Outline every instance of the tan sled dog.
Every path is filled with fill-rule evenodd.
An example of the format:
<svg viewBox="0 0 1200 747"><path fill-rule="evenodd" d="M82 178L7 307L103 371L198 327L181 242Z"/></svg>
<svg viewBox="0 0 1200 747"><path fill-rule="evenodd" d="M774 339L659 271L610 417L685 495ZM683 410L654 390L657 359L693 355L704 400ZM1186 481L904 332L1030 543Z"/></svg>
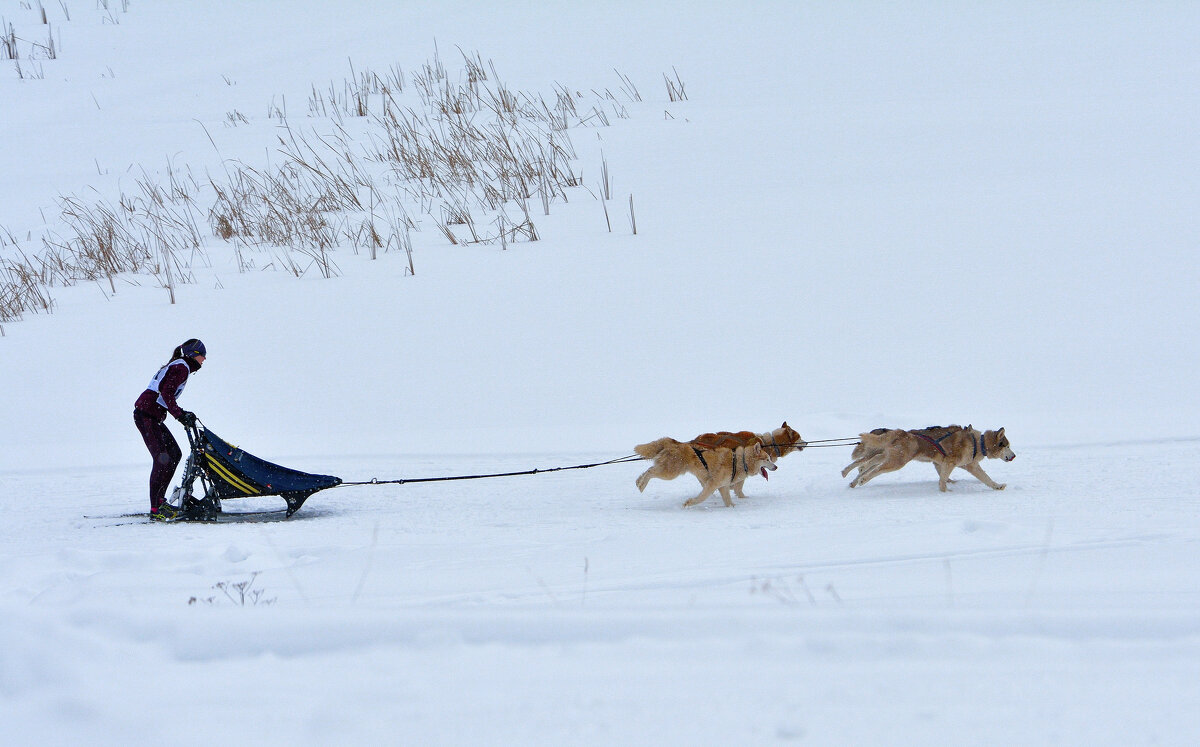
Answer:
<svg viewBox="0 0 1200 747"><path fill-rule="evenodd" d="M759 471L765 479L768 472L777 469L772 456L759 443L746 447L705 449L670 438L663 438L635 447L635 452L642 457L653 460L654 464L635 480L639 491L643 491L651 478L670 480L689 472L697 477L702 487L700 494L684 502L683 507L695 506L702 502L714 492L720 491L725 506L730 507L734 505L730 495L731 488L738 498L744 500L742 485L747 478Z"/></svg>
<svg viewBox="0 0 1200 747"><path fill-rule="evenodd" d="M939 475L939 491L946 492L951 472L957 467L962 468L993 489L1002 490L1007 485L995 483L979 465L984 457L1011 461L1016 458L1003 429L981 433L969 426L952 425L944 427L932 427L918 430L878 429L860 435L860 442L852 453L853 461L841 472L844 478L856 467L859 474L849 483L852 488L862 485L881 474L898 470L913 460L933 463Z"/></svg>
<svg viewBox="0 0 1200 747"><path fill-rule="evenodd" d="M763 445L776 460L790 453L804 449L806 445L799 433L792 428L784 421L781 427L769 432L757 434L749 431L708 433L702 434L688 443L703 449L728 448L734 449L738 446L750 446L756 443Z"/></svg>

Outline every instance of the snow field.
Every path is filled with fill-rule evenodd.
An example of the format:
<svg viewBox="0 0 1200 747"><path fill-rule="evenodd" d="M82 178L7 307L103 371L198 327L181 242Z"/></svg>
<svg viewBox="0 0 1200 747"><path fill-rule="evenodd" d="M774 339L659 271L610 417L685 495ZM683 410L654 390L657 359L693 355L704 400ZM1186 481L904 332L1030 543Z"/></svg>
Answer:
<svg viewBox="0 0 1200 747"><path fill-rule="evenodd" d="M449 246L428 217L414 235L414 277L402 255L336 254L337 279L263 269L279 257L247 246L248 273L227 244L210 236L175 304L145 275L52 290L57 310L2 325L0 368L0 720L10 741L35 744L386 743L443 744L1193 744L1199 741L1196 489L1186 480L1197 464L1197 281L1196 9L1190 6L725 4L572 6L448 3L425 9L367 3L132 4L115 25L93 8L46 9L63 44L40 78L0 78L0 257L57 226L55 195L128 193L138 174L272 162L279 124L267 111L286 96L291 127L328 135L333 124L304 116L311 85L340 84L354 66L379 70L478 49L516 90L618 89L617 69L642 88L628 120L570 131L586 185L535 219L542 241L499 248ZM964 473L944 495L923 463L850 491L838 474L850 449L814 449L784 458L769 481L751 480L738 507L679 508L698 489L690 477L636 491L637 464L496 480L335 489L318 494L289 522L160 527L117 515L145 510L146 455L129 419L130 403L172 346L197 335L213 353L183 401L220 435L265 459L350 480L494 472L610 460L655 437L793 425L808 439L843 437L878 426L1006 426L1018 459L983 467L1008 489L992 492ZM0 2L22 40L44 36L32 7ZM613 174L612 233L594 196L602 162ZM690 100L668 103L658 76L676 68ZM628 196L636 205L638 235L628 229Z"/></svg>

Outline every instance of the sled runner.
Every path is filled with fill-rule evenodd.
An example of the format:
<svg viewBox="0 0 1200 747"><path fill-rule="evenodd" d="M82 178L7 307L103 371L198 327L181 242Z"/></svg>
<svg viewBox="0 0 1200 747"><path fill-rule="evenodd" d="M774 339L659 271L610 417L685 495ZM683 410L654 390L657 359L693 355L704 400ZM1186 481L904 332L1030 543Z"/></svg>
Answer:
<svg viewBox="0 0 1200 747"><path fill-rule="evenodd" d="M224 441L201 424L185 426L191 448L180 485L173 492L169 503L180 511L178 520L203 521L215 520L222 511L221 502L229 499L279 495L286 503L286 517L291 517L312 494L342 484L340 477L307 473L268 462ZM203 493L197 496L192 492L198 479Z"/></svg>

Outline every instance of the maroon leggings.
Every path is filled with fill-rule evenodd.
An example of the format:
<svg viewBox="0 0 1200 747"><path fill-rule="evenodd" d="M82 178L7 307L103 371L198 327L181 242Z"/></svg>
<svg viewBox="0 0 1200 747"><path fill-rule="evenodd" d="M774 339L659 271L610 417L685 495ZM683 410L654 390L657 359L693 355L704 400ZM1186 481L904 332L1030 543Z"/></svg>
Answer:
<svg viewBox="0 0 1200 747"><path fill-rule="evenodd" d="M153 459L153 465L150 476L149 487L151 511L157 511L165 499L165 495L182 455L178 444L163 421L140 411L134 410L134 421Z"/></svg>

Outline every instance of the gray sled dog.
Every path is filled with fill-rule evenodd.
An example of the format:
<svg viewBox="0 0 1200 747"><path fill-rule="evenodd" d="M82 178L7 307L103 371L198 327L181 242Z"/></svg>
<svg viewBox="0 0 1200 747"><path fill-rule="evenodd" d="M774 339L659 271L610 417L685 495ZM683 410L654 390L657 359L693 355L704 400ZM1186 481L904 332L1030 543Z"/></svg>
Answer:
<svg viewBox="0 0 1200 747"><path fill-rule="evenodd" d="M856 467L859 474L849 483L852 488L865 484L878 475L898 470L913 460L933 463L939 475L939 491L946 492L951 472L957 467L965 470L993 489L1002 490L1007 486L991 479L979 464L984 458L1001 459L1007 462L1016 458L1002 427L997 431L989 430L981 433L970 426L951 425L914 430L888 429L881 428L860 435L860 442L852 453L853 461L841 472L844 478Z"/></svg>
<svg viewBox="0 0 1200 747"><path fill-rule="evenodd" d="M639 491L643 491L651 478L670 480L689 472L697 477L702 487L701 492L683 503L684 508L700 504L716 491L720 492L725 506L730 507L734 505L730 495L731 488L738 498L744 500L742 485L748 477L760 472L765 480L769 471L777 469L774 459L761 444L733 448L721 447L713 449L702 448L670 438L663 438L636 446L634 450L639 455L655 463L635 480Z"/></svg>

